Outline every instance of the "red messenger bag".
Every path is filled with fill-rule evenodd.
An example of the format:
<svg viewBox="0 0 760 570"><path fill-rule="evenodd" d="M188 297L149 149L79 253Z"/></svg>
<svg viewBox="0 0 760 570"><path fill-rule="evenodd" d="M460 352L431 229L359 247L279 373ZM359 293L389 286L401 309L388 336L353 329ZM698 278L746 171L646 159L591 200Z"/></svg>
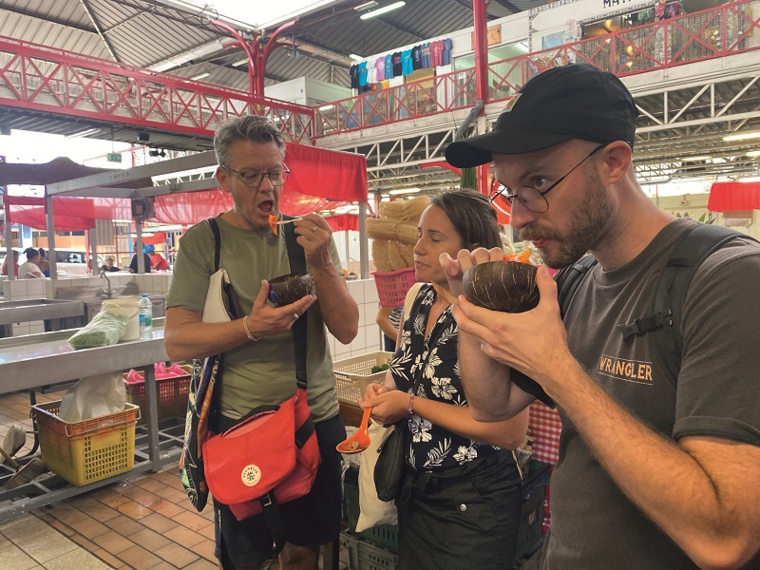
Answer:
<svg viewBox="0 0 760 570"><path fill-rule="evenodd" d="M203 450L206 480L213 496L219 501L229 506L237 519L242 520L262 512L267 506L285 503L308 494L314 482L321 458L315 431L307 401L306 389L298 388L296 395L278 406L264 406L252 411L236 425L222 433L209 438L203 445Z"/></svg>

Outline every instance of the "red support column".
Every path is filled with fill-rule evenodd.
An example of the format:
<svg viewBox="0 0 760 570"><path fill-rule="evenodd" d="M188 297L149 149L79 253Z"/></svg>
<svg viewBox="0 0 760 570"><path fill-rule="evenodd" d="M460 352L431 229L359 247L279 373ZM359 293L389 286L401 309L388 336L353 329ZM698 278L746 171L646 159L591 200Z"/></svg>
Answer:
<svg viewBox="0 0 760 570"><path fill-rule="evenodd" d="M476 99L486 104L488 99L488 55L487 32L487 12L486 8L491 0L473 0L475 56ZM478 174L477 179L478 191L486 195L489 193L488 182L490 171L490 165L483 165L478 167ZM481 110L481 114L485 111Z"/></svg>

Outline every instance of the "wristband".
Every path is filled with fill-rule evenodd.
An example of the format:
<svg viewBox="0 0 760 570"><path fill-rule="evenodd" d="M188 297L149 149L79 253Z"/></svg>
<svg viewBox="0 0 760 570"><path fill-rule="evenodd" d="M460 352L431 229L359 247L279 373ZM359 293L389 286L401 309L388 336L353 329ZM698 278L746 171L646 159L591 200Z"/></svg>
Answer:
<svg viewBox="0 0 760 570"><path fill-rule="evenodd" d="M413 409L413 401L415 396L414 393L410 393L407 415L406 414L407 419L411 419L414 414Z"/></svg>
<svg viewBox="0 0 760 570"><path fill-rule="evenodd" d="M247 321L247 317L243 317L243 325L245 333L249 340L254 341L258 341L260 337L255 337L251 332L248 326Z"/></svg>

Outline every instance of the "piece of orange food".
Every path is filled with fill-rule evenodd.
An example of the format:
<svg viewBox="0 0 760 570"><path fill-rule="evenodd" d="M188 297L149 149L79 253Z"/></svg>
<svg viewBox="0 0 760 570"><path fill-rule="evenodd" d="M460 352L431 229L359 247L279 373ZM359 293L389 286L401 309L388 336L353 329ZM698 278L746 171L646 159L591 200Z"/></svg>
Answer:
<svg viewBox="0 0 760 570"><path fill-rule="evenodd" d="M523 263L530 264L530 257L532 253L532 249L525 249L524 251L518 254L512 254L504 256L503 260L508 261L513 261Z"/></svg>
<svg viewBox="0 0 760 570"><path fill-rule="evenodd" d="M271 229L274 234L274 235L278 235L278 218L275 216L270 214L268 217L268 222Z"/></svg>

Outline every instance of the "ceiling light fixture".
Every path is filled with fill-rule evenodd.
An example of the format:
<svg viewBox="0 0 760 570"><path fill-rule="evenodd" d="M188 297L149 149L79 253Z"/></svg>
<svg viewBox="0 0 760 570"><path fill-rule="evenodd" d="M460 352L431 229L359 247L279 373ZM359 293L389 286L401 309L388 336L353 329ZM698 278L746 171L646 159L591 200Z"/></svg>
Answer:
<svg viewBox="0 0 760 570"><path fill-rule="evenodd" d="M328 104L320 107L319 108L320 111L327 111L334 108L336 106L333 104Z"/></svg>
<svg viewBox="0 0 760 570"><path fill-rule="evenodd" d="M234 67L237 67L246 64L250 63L249 62L248 58L243 58L232 63L233 68Z"/></svg>
<svg viewBox="0 0 760 570"><path fill-rule="evenodd" d="M378 5L378 2L374 0L370 0L372 1L365 2L359 5L354 7L355 11L359 12L373 8Z"/></svg>
<svg viewBox="0 0 760 570"><path fill-rule="evenodd" d="M364 58L363 57L353 53L352 53L348 55L352 60L360 62L364 60Z"/></svg>
<svg viewBox="0 0 760 570"><path fill-rule="evenodd" d="M100 132L100 128L90 128L83 130L65 135L66 138L74 138L83 137L94 134Z"/></svg>
<svg viewBox="0 0 760 570"><path fill-rule="evenodd" d="M701 155L699 156L692 156L684 157L683 156L682 161L686 162L691 161L700 161L711 160L713 156L705 155Z"/></svg>
<svg viewBox="0 0 760 570"><path fill-rule="evenodd" d="M668 176L656 176L646 180L641 181L642 185L649 185L665 183L669 182L671 178Z"/></svg>
<svg viewBox="0 0 760 570"><path fill-rule="evenodd" d="M391 195L401 195L406 194L419 193L421 190L421 188L417 187L413 188L397 189L394 189L387 192Z"/></svg>
<svg viewBox="0 0 760 570"><path fill-rule="evenodd" d="M754 132L749 132L730 135L723 137L723 140L727 142L740 141L752 139L756 138L760 138L760 131L756 131Z"/></svg>
<svg viewBox="0 0 760 570"><path fill-rule="evenodd" d="M360 19L365 20L381 15L400 8L406 5L406 1L398 1L383 7L367 12L363 13L360 17Z"/></svg>
<svg viewBox="0 0 760 570"><path fill-rule="evenodd" d="M756 150L758 151L750 151L746 153L747 156L752 157L760 157L760 150Z"/></svg>
<svg viewBox="0 0 760 570"><path fill-rule="evenodd" d="M210 75L210 72L203 72L190 78L191 80L198 81L207 77Z"/></svg>

